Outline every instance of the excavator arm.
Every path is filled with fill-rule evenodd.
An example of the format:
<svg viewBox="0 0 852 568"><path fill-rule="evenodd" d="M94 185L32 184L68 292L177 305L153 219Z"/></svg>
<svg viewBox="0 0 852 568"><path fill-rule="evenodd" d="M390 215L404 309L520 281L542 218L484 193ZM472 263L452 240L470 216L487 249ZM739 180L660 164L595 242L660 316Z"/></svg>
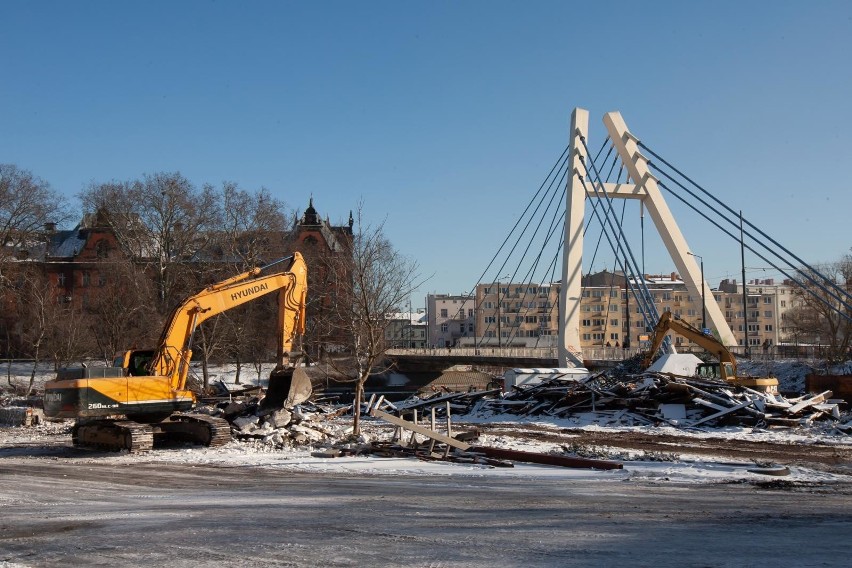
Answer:
<svg viewBox="0 0 852 568"><path fill-rule="evenodd" d="M688 323L673 317L671 312L664 312L655 328L651 347L645 360L645 367L649 366L653 357L660 348L667 334L673 331L688 339L716 357L720 363L720 372L723 380L736 377L736 361L733 355L722 343L712 336L706 334Z"/></svg>
<svg viewBox="0 0 852 568"><path fill-rule="evenodd" d="M148 369L151 375L169 377L173 389L182 390L185 385L192 353L192 336L199 325L210 318L274 292L278 292L278 325L277 368L283 367L288 353L292 350L293 344L304 333L305 319L305 302L307 290L307 269L301 254L297 252L291 257L285 258L260 268L256 268L215 284L188 298L173 310L163 330L156 350ZM262 275L264 271L277 264L291 259L290 267L284 272Z"/></svg>

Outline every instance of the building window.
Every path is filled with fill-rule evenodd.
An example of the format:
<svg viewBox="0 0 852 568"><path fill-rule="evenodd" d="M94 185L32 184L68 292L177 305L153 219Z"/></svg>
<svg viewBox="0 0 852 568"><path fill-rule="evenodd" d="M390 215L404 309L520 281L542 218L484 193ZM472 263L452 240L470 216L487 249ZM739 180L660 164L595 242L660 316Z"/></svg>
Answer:
<svg viewBox="0 0 852 568"><path fill-rule="evenodd" d="M81 286L90 286L91 276L89 272L83 272L81 276Z"/></svg>
<svg viewBox="0 0 852 568"><path fill-rule="evenodd" d="M591 320L587 319L583 319L581 323L582 326L587 326L585 327L591 326Z"/></svg>
<svg viewBox="0 0 852 568"><path fill-rule="evenodd" d="M772 304L773 302L773 298L770 296L764 296L763 300L764 302L764 304Z"/></svg>
<svg viewBox="0 0 852 568"><path fill-rule="evenodd" d="M474 331L474 324L472 323L470 323L468 327L469 331L469 332L473 333Z"/></svg>
<svg viewBox="0 0 852 568"><path fill-rule="evenodd" d="M474 310L472 309L468 309L468 317L473 317L474 315Z"/></svg>
<svg viewBox="0 0 852 568"><path fill-rule="evenodd" d="M98 277L98 284L101 288L107 284L107 279L106 274L105 274L101 272Z"/></svg>
<svg viewBox="0 0 852 568"><path fill-rule="evenodd" d="M441 324L441 332L444 333L448 332L448 324L444 323L445 324Z"/></svg>
<svg viewBox="0 0 852 568"><path fill-rule="evenodd" d="M64 273L59 273L57 278L58 286L59 287L65 287L66 279L66 277Z"/></svg>
<svg viewBox="0 0 852 568"><path fill-rule="evenodd" d="M772 332L773 330L773 325L769 324L764 326L764 331L768 332Z"/></svg>
<svg viewBox="0 0 852 568"><path fill-rule="evenodd" d="M97 241L96 248L96 254L98 258L107 258L109 251L109 245L106 240L101 240Z"/></svg>
<svg viewBox="0 0 852 568"><path fill-rule="evenodd" d="M765 311L764 313L764 317L769 318L773 317L773 312L771 311Z"/></svg>
<svg viewBox="0 0 852 568"><path fill-rule="evenodd" d="M448 317L448 313L447 309L441 309L440 312L440 316L445 318Z"/></svg>

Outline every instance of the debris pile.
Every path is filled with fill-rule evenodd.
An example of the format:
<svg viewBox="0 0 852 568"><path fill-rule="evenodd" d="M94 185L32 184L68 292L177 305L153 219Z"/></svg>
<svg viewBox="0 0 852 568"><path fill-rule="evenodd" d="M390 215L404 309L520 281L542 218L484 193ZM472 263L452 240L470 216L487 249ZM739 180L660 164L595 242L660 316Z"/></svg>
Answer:
<svg viewBox="0 0 852 568"><path fill-rule="evenodd" d="M574 468L619 469L623 467L620 462L571 456L527 452L484 446L473 445L480 435L477 430L453 434L450 402L445 402L445 433L440 432L437 427L435 406L431 410L431 419L427 419L428 426L419 422L417 409L408 411L412 420L407 420L401 416L406 413L392 404L373 398L367 404L367 414L397 426L389 442L375 442L361 452L387 457L415 457L422 460L437 460L484 465L495 467L513 467L513 461L518 461ZM382 407L388 407L389 413Z"/></svg>
<svg viewBox="0 0 852 568"><path fill-rule="evenodd" d="M0 425L17 426L33 426L44 423L44 414L42 409L25 406L2 406L0 409Z"/></svg>
<svg viewBox="0 0 852 568"><path fill-rule="evenodd" d="M434 407L439 414L447 403L454 413L482 416L508 414L520 417L543 416L558 418L569 418L581 415L601 425L621 425L630 426L664 424L685 428L726 425L791 427L812 425L816 422L831 423L843 431L852 426L848 415L841 412L843 401L831 399L831 391L791 398L731 385L725 382L681 377L658 373L629 374L602 373L581 379L553 379L530 386L519 386L503 396L494 396L493 391L438 395L400 405L400 411L419 410L424 413Z"/></svg>
<svg viewBox="0 0 852 568"><path fill-rule="evenodd" d="M253 396L219 403L209 411L212 415L222 417L230 423L234 439L242 440L256 440L264 444L279 448L296 446L321 444L334 440L340 433L323 423L348 411L350 407L338 408L319 402L307 402L292 408L262 408L261 397Z"/></svg>

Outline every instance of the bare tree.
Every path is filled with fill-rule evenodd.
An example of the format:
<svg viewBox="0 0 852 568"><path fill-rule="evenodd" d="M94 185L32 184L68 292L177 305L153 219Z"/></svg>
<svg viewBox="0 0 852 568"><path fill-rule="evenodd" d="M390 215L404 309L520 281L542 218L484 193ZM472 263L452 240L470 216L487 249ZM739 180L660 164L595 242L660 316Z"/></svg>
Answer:
<svg viewBox="0 0 852 568"><path fill-rule="evenodd" d="M10 260L9 252L13 254L31 247L38 241L47 223L61 223L67 219L66 204L63 198L51 189L47 183L26 170L22 170L11 164L0 164L0 287L9 283L4 273L5 263Z"/></svg>
<svg viewBox="0 0 852 568"><path fill-rule="evenodd" d="M118 352L134 347L139 348L153 345L158 335L161 325L161 319L154 307L156 295L150 277L146 275L142 267L136 265L128 259L117 259L110 261L110 276L91 299L87 308L90 333L94 340L98 356L108 362Z"/></svg>
<svg viewBox="0 0 852 568"><path fill-rule="evenodd" d="M384 223L374 226L365 225L363 221L363 203L358 210L350 257L342 255L329 258L337 264L328 273L339 279L335 285L337 300L335 307L337 325L346 327L351 343L348 347L350 369L341 369L340 362L332 363L337 369L352 377L356 384L355 393L353 429L356 435L360 434L360 410L365 383L371 373L388 370L382 366L388 346L385 341L386 333L393 322L390 316L402 307L413 290L422 283L417 262L405 257L396 251L384 233Z"/></svg>
<svg viewBox="0 0 852 568"><path fill-rule="evenodd" d="M235 183L225 182L222 188L222 229L219 233L221 248L231 261L237 263L237 268L243 270L254 267L271 260L270 256L277 248L278 242L288 227L286 206L283 202L272 197L267 189L262 188L255 193L240 189Z"/></svg>
<svg viewBox="0 0 852 568"><path fill-rule="evenodd" d="M825 346L827 355L830 360L840 360L848 355L852 338L852 325L850 321L851 313L834 298L822 289L810 284L806 287L800 287L793 290L795 307L784 314L784 322L789 331L798 341ZM848 292L852 292L852 255L847 254L838 262L819 266L819 273L832 281ZM813 274L813 280L820 281L821 277Z"/></svg>
<svg viewBox="0 0 852 568"><path fill-rule="evenodd" d="M36 373L43 356L43 349L51 329L56 320L57 302L49 279L36 269L21 271L16 283L16 314L19 324L19 333L24 343L32 347L27 354L33 359L33 364L26 393L28 397L33 388Z"/></svg>
<svg viewBox="0 0 852 568"><path fill-rule="evenodd" d="M116 235L131 257L137 262L145 261L154 268L160 311L164 313L186 295L188 282L186 275L188 263L207 261L208 246L220 219L216 190L206 184L200 191L178 172L147 175L141 181L121 182L93 185L80 195L85 210L90 213L105 211Z"/></svg>

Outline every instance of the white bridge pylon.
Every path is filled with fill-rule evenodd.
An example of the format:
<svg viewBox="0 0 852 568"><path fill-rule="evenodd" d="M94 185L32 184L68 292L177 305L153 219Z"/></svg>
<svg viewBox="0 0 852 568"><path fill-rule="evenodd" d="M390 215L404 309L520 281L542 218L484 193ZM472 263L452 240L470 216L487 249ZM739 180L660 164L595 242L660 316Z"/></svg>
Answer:
<svg viewBox="0 0 852 568"><path fill-rule="evenodd" d="M639 199L650 216L674 263L692 297L703 298L709 326L716 330L722 343L726 345L736 345L736 341L708 286L702 282L700 268L689 252L689 248L659 188L657 180L649 170L647 158L640 153L636 138L628 129L620 113L611 112L604 115L603 121L611 141L629 177L629 183L602 183L589 178L585 164L591 164L591 157L586 154L588 143L588 110L574 108L571 121L569 165L571 174L566 197L565 238L564 242L562 284L559 302L559 365L564 367L582 364L582 353L580 347L580 315L584 218L586 198L599 198L605 195L613 199ZM710 299L702 295L702 290L706 290Z"/></svg>

